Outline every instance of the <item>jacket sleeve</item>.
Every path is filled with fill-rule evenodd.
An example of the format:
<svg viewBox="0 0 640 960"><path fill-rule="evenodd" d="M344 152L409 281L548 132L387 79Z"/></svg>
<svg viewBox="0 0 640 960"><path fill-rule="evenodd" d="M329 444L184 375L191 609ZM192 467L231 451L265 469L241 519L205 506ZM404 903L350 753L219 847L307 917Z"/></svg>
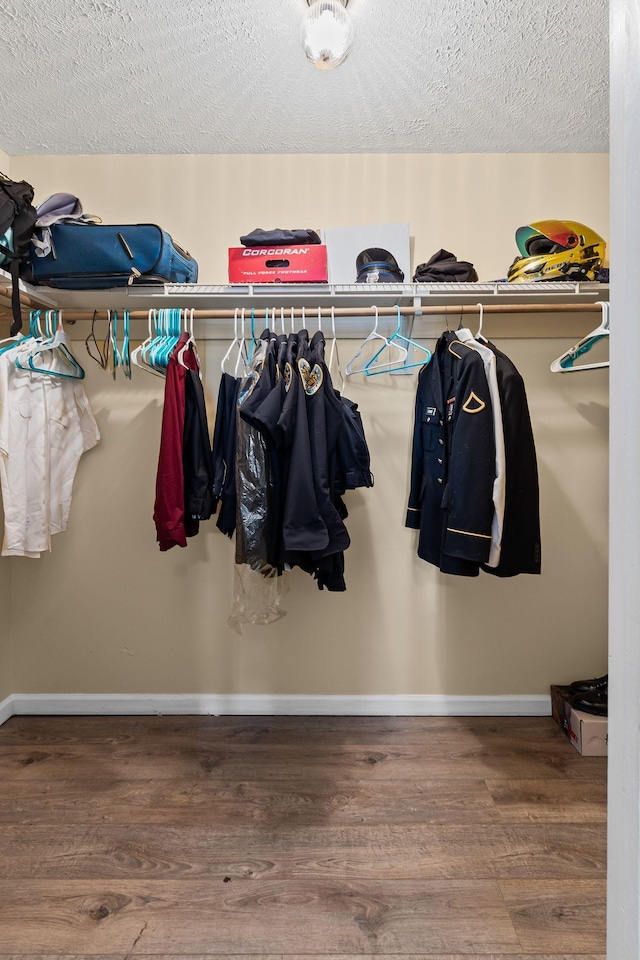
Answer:
<svg viewBox="0 0 640 960"><path fill-rule="evenodd" d="M443 552L447 555L481 563L489 558L492 539L492 521L494 512L493 487L495 476L495 442L492 404L482 361L477 354L477 362L467 362L457 385L455 401L457 409L451 413L454 418L447 485L442 506L447 507L447 524Z"/></svg>
<svg viewBox="0 0 640 960"><path fill-rule="evenodd" d="M217 526L225 535L231 537L235 529L236 515L235 459L236 449L236 402L239 381L225 373L222 377L219 391L214 432L212 458L214 511L219 502Z"/></svg>
<svg viewBox="0 0 640 960"><path fill-rule="evenodd" d="M421 524L421 503L424 486L424 447L422 422L425 405L423 373L419 376L415 407L410 490L405 526L414 529L419 529Z"/></svg>
<svg viewBox="0 0 640 960"><path fill-rule="evenodd" d="M166 377L160 449L156 481L156 496L154 508L154 519L160 551L165 551L176 545L186 547L183 458L184 402L184 383L183 368L179 368L176 360L171 357Z"/></svg>

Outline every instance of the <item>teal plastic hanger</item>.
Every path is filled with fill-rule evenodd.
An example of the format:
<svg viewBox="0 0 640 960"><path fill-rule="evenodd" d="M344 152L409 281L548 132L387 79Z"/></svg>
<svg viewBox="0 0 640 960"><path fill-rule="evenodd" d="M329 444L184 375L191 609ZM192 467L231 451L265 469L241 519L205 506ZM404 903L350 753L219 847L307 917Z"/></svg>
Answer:
<svg viewBox="0 0 640 960"><path fill-rule="evenodd" d="M131 379L132 372L131 367L130 344L130 310L124 310L123 315L123 339L121 351L121 364L126 378Z"/></svg>
<svg viewBox="0 0 640 960"><path fill-rule="evenodd" d="M375 305L371 308L375 314L374 326L355 354L347 363L345 369L345 374L348 376L360 373L365 371L369 361L364 360L362 356L366 349L367 345L375 341L378 349L374 356L378 356L382 349L389 346L389 342L387 338L378 332L379 314L379 308ZM397 349L401 352L398 362L403 362L408 356L408 350L401 345L397 345Z"/></svg>
<svg viewBox="0 0 640 960"><path fill-rule="evenodd" d="M407 369L425 365L430 362L432 355L430 350L400 333L402 318L401 308L396 306L397 314L397 326L395 331L380 348L377 352L364 366L364 372L367 377L391 372L392 370ZM406 358L400 362L396 360L381 363L377 362L382 353L392 345L403 348L406 352ZM407 362L410 347L422 354L422 358L411 363Z"/></svg>
<svg viewBox="0 0 640 960"><path fill-rule="evenodd" d="M147 352L150 345L154 338L158 321L156 308L151 308L148 313L148 337L132 351L130 359L132 364L140 368L145 370L155 376L161 377L163 374L157 372L147 361Z"/></svg>
<svg viewBox="0 0 640 960"><path fill-rule="evenodd" d="M155 327L155 335L152 339L143 349L141 353L141 359L156 372L165 375L170 357L176 346L180 336L182 311L178 309L163 309L158 310Z"/></svg>
<svg viewBox="0 0 640 960"><path fill-rule="evenodd" d="M257 345L257 341L255 333L255 309L251 308L250 323L251 339L248 356L248 362L251 363L256 345Z"/></svg>
<svg viewBox="0 0 640 960"><path fill-rule="evenodd" d="M9 338L0 348L0 356L4 353L10 350L23 341L30 339L34 339L41 334L38 325L42 310L31 310L29 314L29 333L26 335L19 334L14 337Z"/></svg>
<svg viewBox="0 0 640 960"><path fill-rule="evenodd" d="M129 331L130 329L130 313L127 309L123 311L122 320L122 345L118 347L118 310L109 311L110 317L110 338L113 354L113 363L112 376L115 381L117 374L117 369L121 368L128 379L131 379L131 365Z"/></svg>
<svg viewBox="0 0 640 960"><path fill-rule="evenodd" d="M16 367L22 370L28 370L50 376L66 379L84 379L85 372L71 351L69 342L64 331L61 311L47 311L45 319L45 327L47 331L52 330L54 335L49 339L42 341L36 340L34 348L28 347L28 356L17 357L15 361ZM51 367L40 367L35 364L34 359L42 354L54 351L67 367L69 372ZM26 367L20 359L28 361ZM52 327L56 320L56 327Z"/></svg>
<svg viewBox="0 0 640 960"><path fill-rule="evenodd" d="M598 301L597 304L601 306L602 312L601 321L598 327L585 337L580 340L551 363L550 370L555 373L565 373L606 368L610 367L608 361L581 364L574 366L576 360L591 350L595 344L610 336L610 304L606 301Z"/></svg>

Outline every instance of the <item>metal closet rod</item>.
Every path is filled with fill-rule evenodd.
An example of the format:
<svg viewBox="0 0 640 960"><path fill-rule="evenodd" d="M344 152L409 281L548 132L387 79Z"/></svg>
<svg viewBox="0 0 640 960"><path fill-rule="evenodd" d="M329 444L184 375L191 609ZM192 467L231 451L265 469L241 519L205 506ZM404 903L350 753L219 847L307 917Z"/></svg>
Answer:
<svg viewBox="0 0 640 960"><path fill-rule="evenodd" d="M575 304L519 303L521 304L483 304L483 313L488 314L503 314L580 313L601 312L601 307L595 303ZM303 318L311 323L319 316L323 319L332 318L361 318L365 316L376 316L373 307L323 307L319 309L311 306L303 308L284 307L284 321ZM478 314L479 308L477 304L443 305L430 305L400 307L400 315L405 316L436 316ZM194 309L194 320L232 320L237 312L232 309ZM71 323L84 320L93 320L94 311L61 308L63 319ZM250 318L252 309L255 318L263 319L267 315L264 307L245 307L245 320ZM378 317L396 317L398 313L396 307L378 307ZM132 310L129 315L133 319L148 319L149 310ZM280 308L268 308L269 318L277 324L281 317ZM106 315L107 309L96 310L97 316ZM46 307L31 307L46 310ZM117 308L121 313L124 308Z"/></svg>

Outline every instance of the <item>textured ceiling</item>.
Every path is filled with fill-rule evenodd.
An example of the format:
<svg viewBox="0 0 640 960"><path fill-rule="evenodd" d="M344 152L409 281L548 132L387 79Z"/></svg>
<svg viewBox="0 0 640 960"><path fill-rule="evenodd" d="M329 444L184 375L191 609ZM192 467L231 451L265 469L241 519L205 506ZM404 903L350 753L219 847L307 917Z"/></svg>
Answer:
<svg viewBox="0 0 640 960"><path fill-rule="evenodd" d="M607 0L350 0L357 38L346 62L334 71L319 71L307 62L299 44L299 26L307 0L4 0L0 13L0 147L9 153L118 153L569 152L608 150Z"/></svg>

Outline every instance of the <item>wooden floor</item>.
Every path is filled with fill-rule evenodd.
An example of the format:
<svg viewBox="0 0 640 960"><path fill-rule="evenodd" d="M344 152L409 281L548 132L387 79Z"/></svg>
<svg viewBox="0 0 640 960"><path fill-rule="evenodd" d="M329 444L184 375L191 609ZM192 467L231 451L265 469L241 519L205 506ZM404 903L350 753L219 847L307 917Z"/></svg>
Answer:
<svg viewBox="0 0 640 960"><path fill-rule="evenodd" d="M119 718L13 718L0 728L0 957L186 957L341 958L359 956L453 959L457 957L600 960L605 954L605 759L581 757L548 718Z"/></svg>

